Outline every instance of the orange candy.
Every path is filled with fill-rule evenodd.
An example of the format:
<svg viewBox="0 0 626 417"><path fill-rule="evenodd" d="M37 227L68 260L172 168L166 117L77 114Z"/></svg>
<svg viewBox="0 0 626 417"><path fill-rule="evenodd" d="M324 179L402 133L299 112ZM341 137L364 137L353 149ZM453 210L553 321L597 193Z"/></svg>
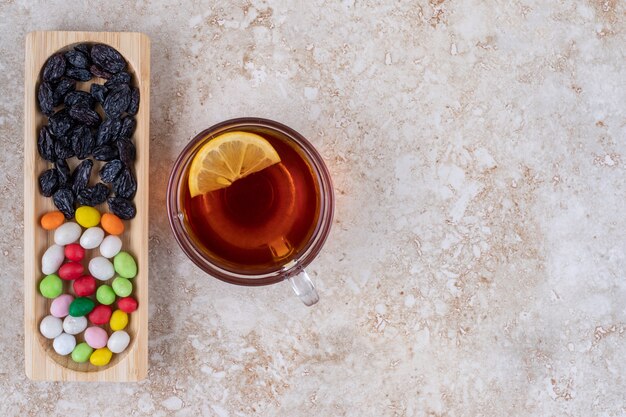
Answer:
<svg viewBox="0 0 626 417"><path fill-rule="evenodd" d="M53 211L47 213L43 215L40 221L42 227L46 230L53 230L55 229L64 223L65 219L64 215L59 211Z"/></svg>
<svg viewBox="0 0 626 417"><path fill-rule="evenodd" d="M123 233L125 228L124 224L120 218L113 214L109 213L104 213L101 218L100 223L103 229L108 233L112 235L119 235Z"/></svg>

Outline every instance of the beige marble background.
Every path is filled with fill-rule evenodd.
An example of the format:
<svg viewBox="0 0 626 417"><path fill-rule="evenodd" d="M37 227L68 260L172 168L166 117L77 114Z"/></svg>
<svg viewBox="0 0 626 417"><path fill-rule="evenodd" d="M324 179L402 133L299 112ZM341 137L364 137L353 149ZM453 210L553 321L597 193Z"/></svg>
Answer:
<svg viewBox="0 0 626 417"><path fill-rule="evenodd" d="M0 415L5 416L412 416L626 416L626 248L625 185L626 121L626 4L618 0L556 1L382 1L109 1L0 1L0 207L2 230L0 234ZM150 269L150 368L148 380L137 384L32 383L23 372L22 278L22 138L24 34L47 29L143 31L152 38L152 73ZM174 158L193 135L216 122L243 115L259 115L286 123L310 138L324 156L336 182L337 208L333 233L320 258L309 268L322 297L315 308L305 309L285 285L253 289L230 286L200 273L182 254L171 235L164 210L165 181Z"/></svg>

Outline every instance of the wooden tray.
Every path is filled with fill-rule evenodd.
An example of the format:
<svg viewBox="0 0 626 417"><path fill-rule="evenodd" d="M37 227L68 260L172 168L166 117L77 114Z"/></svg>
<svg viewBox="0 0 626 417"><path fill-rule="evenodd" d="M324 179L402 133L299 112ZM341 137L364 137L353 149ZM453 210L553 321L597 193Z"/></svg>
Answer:
<svg viewBox="0 0 626 417"><path fill-rule="evenodd" d="M24 210L24 312L25 336L25 367L27 376L35 380L78 381L137 381L145 378L147 371L148 355L148 205L149 124L150 50L150 39L141 33L74 32L50 31L29 33L26 38L25 57L25 87ZM73 45L81 42L100 43L108 44L120 51L129 64L128 71L133 75L140 91L140 107L136 116L137 126L133 138L137 151L135 169L138 185L137 194L134 199L137 210L136 218L125 222L126 230L122 236L123 250L129 251L137 260L139 273L134 279L134 295L139 303L138 310L129 315L130 321L126 330L131 337L131 343L122 354L114 354L110 363L103 367L96 367L90 364L76 364L69 356L60 356L52 349L52 341L44 338L39 331L39 324L42 318L49 314L50 301L41 296L38 291L38 285L43 276L41 269L41 258L44 252L53 242L53 234L42 229L38 224L42 214L55 209L51 198L41 196L38 189L38 175L52 165L40 157L37 150L37 139L39 130L47 121L39 111L37 101L37 89L42 67L49 56L58 51L70 49ZM95 161L92 178L94 184L100 164ZM106 203L97 208L102 212L107 210Z"/></svg>

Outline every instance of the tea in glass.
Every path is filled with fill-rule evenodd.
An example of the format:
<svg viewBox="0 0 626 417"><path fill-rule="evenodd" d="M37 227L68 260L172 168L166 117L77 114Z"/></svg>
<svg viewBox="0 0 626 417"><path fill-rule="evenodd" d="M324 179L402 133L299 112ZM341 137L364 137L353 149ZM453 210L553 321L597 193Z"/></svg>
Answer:
<svg viewBox="0 0 626 417"><path fill-rule="evenodd" d="M200 190L190 189L190 179L194 185L193 175L203 176L189 166L183 178L182 212L187 223L190 237L201 251L224 269L243 274L262 274L277 270L299 255L309 242L319 222L320 210L320 183L310 161L301 149L291 140L277 131L261 127L238 128L234 131L227 131L213 137L207 137L203 149L208 142L220 140L225 134L252 140L257 135L271 145L279 159L272 160L270 166L231 181L217 174L212 178L194 178L205 183L213 181L218 189L199 194ZM215 172L222 173L227 177L242 166L248 165L253 169L257 158L263 158L261 151L240 157L230 144L221 145L213 159L207 158L205 167L209 175ZM220 157L234 161L238 168L225 167ZM196 160L202 149L196 153Z"/></svg>

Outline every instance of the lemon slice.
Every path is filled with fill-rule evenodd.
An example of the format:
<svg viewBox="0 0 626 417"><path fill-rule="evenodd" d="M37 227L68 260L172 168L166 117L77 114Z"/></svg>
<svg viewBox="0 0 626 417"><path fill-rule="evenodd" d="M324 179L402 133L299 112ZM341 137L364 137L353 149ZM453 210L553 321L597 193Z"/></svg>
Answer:
<svg viewBox="0 0 626 417"><path fill-rule="evenodd" d="M230 186L235 181L273 165L281 161L279 155L269 142L261 136L249 132L235 131L222 134L209 141L198 151L191 164L189 175L189 190L192 197Z"/></svg>

